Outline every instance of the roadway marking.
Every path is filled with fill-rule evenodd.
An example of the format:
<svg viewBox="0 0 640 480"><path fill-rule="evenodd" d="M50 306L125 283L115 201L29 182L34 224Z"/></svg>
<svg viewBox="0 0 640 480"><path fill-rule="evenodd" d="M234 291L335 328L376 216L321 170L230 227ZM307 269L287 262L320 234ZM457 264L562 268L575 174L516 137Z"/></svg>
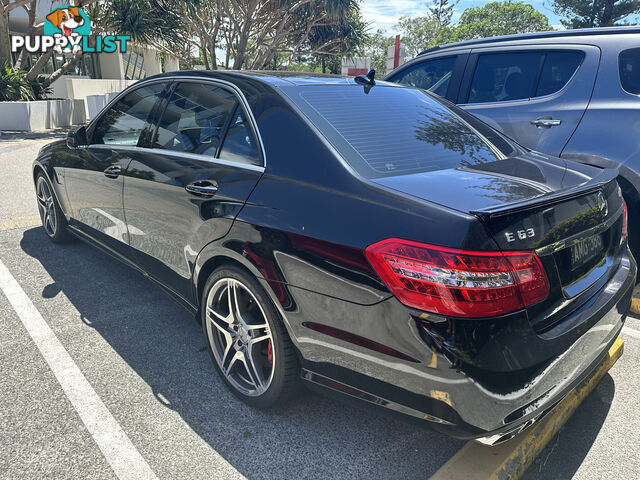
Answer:
<svg viewBox="0 0 640 480"><path fill-rule="evenodd" d="M10 303L60 384L66 395L119 480L140 479L159 480L122 429L48 325L38 310L0 259L0 288Z"/></svg>
<svg viewBox="0 0 640 480"><path fill-rule="evenodd" d="M4 219L0 219L0 231L15 229L20 228L26 228L36 226L41 224L40 216L36 214L37 215L29 215Z"/></svg>

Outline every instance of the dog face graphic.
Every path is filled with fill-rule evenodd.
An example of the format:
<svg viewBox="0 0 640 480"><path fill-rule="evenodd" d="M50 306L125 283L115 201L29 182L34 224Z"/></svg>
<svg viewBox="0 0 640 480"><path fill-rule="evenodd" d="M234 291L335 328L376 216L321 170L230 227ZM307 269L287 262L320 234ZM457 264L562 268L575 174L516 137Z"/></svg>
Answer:
<svg viewBox="0 0 640 480"><path fill-rule="evenodd" d="M65 36L70 36L73 30L84 24L84 19L80 14L78 7L67 7L57 9L47 15L46 19L62 31Z"/></svg>

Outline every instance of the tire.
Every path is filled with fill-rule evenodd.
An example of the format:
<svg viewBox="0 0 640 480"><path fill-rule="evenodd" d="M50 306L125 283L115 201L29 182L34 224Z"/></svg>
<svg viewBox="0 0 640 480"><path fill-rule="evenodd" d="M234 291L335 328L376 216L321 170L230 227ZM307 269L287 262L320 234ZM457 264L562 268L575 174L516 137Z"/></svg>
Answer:
<svg viewBox="0 0 640 480"><path fill-rule="evenodd" d="M36 192L38 208L43 228L49 239L55 243L67 243L73 239L67 230L68 224L55 195L53 188L44 173L40 172L36 177Z"/></svg>
<svg viewBox="0 0 640 480"><path fill-rule="evenodd" d="M214 271L207 280L202 297L201 319L209 353L216 369L227 386L236 396L249 405L258 408L268 408L288 401L298 390L300 369L295 350L275 307L257 279L241 268L234 266L223 266ZM229 308L230 291L233 308Z"/></svg>

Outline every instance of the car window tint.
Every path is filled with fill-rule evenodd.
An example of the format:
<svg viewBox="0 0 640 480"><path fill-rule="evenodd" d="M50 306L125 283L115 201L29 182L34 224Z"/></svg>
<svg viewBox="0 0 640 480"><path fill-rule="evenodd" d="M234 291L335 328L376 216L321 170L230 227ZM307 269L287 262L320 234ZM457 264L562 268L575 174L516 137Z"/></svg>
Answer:
<svg viewBox="0 0 640 480"><path fill-rule="evenodd" d="M472 166L497 160L498 147L492 146L457 115L422 90L379 85L371 88L367 94L362 87L355 85L340 87L329 85L284 86L280 87L299 107L348 163L361 175L368 178L373 178Z"/></svg>
<svg viewBox="0 0 640 480"><path fill-rule="evenodd" d="M149 115L159 95L165 87L165 83L155 83L150 85L141 87L126 95L101 116L94 129L91 144L102 144L136 146L141 133Z"/></svg>
<svg viewBox="0 0 640 480"><path fill-rule="evenodd" d="M481 54L478 58L467 103L479 103L496 102L527 99L532 95L534 84L536 80L542 53L538 52L526 52L520 53Z"/></svg>
<svg viewBox="0 0 640 480"><path fill-rule="evenodd" d="M248 120L243 109L238 105L230 123L229 129L223 143L220 154L220 158L241 163L256 165L261 164L256 142Z"/></svg>
<svg viewBox="0 0 640 480"><path fill-rule="evenodd" d="M640 95L640 48L635 48L621 52L619 59L619 71L621 84L625 91L632 94Z"/></svg>
<svg viewBox="0 0 640 480"><path fill-rule="evenodd" d="M447 91L457 57L440 58L421 62L406 68L393 77L391 81L402 84L424 89L436 94L444 97Z"/></svg>
<svg viewBox="0 0 640 480"><path fill-rule="evenodd" d="M233 93L223 88L208 84L186 82L178 85L174 91L159 123L157 136L153 145L156 148L214 156L216 155L227 120L236 105L237 101Z"/></svg>
<svg viewBox="0 0 640 480"><path fill-rule="evenodd" d="M536 96L540 96L549 95L557 92L563 88L571 78L580 65L584 56L582 52L546 52L544 63L540 76L536 93Z"/></svg>

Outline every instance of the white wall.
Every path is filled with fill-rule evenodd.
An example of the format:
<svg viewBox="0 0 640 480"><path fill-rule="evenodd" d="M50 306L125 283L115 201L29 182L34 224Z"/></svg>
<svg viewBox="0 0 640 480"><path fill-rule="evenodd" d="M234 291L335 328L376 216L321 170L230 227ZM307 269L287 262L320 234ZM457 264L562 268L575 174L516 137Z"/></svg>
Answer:
<svg viewBox="0 0 640 480"><path fill-rule="evenodd" d="M45 101L33 101L31 102L0 102L0 130L11 131L41 131L48 128L49 110L49 102Z"/></svg>
<svg viewBox="0 0 640 480"><path fill-rule="evenodd" d="M350 69L352 74L355 69L361 70L363 74L367 74L371 67L371 59L368 57L342 57L342 65L341 74L344 76L350 75Z"/></svg>
<svg viewBox="0 0 640 480"><path fill-rule="evenodd" d="M143 48L144 64L144 68L147 76L151 76L157 74L162 73L162 66L160 57L159 53L156 49L145 47Z"/></svg>
<svg viewBox="0 0 640 480"><path fill-rule="evenodd" d="M101 95L113 93L117 93L137 82L133 80L105 79L91 79L86 77L72 76L62 76L52 84L53 90L52 98L76 99L82 101L84 106L84 117L91 118L91 112L89 106L86 100L88 96L95 95Z"/></svg>
<svg viewBox="0 0 640 480"><path fill-rule="evenodd" d="M101 75L103 79L116 79L120 80L124 79L124 68L122 54L118 51L113 53L102 53L98 55L100 66Z"/></svg>
<svg viewBox="0 0 640 480"><path fill-rule="evenodd" d="M0 130L15 131L42 131L54 128L67 128L73 125L86 123L85 104L84 100L67 100L34 101L24 102L0 102Z"/></svg>
<svg viewBox="0 0 640 480"><path fill-rule="evenodd" d="M179 62L177 57L170 55L165 55L165 72L171 72L178 71L179 69Z"/></svg>
<svg viewBox="0 0 640 480"><path fill-rule="evenodd" d="M71 76L62 76L52 84L53 90L52 98L66 98L85 99L89 95L103 94L115 92L120 92L137 81L133 80L105 79L91 79L87 77Z"/></svg>

